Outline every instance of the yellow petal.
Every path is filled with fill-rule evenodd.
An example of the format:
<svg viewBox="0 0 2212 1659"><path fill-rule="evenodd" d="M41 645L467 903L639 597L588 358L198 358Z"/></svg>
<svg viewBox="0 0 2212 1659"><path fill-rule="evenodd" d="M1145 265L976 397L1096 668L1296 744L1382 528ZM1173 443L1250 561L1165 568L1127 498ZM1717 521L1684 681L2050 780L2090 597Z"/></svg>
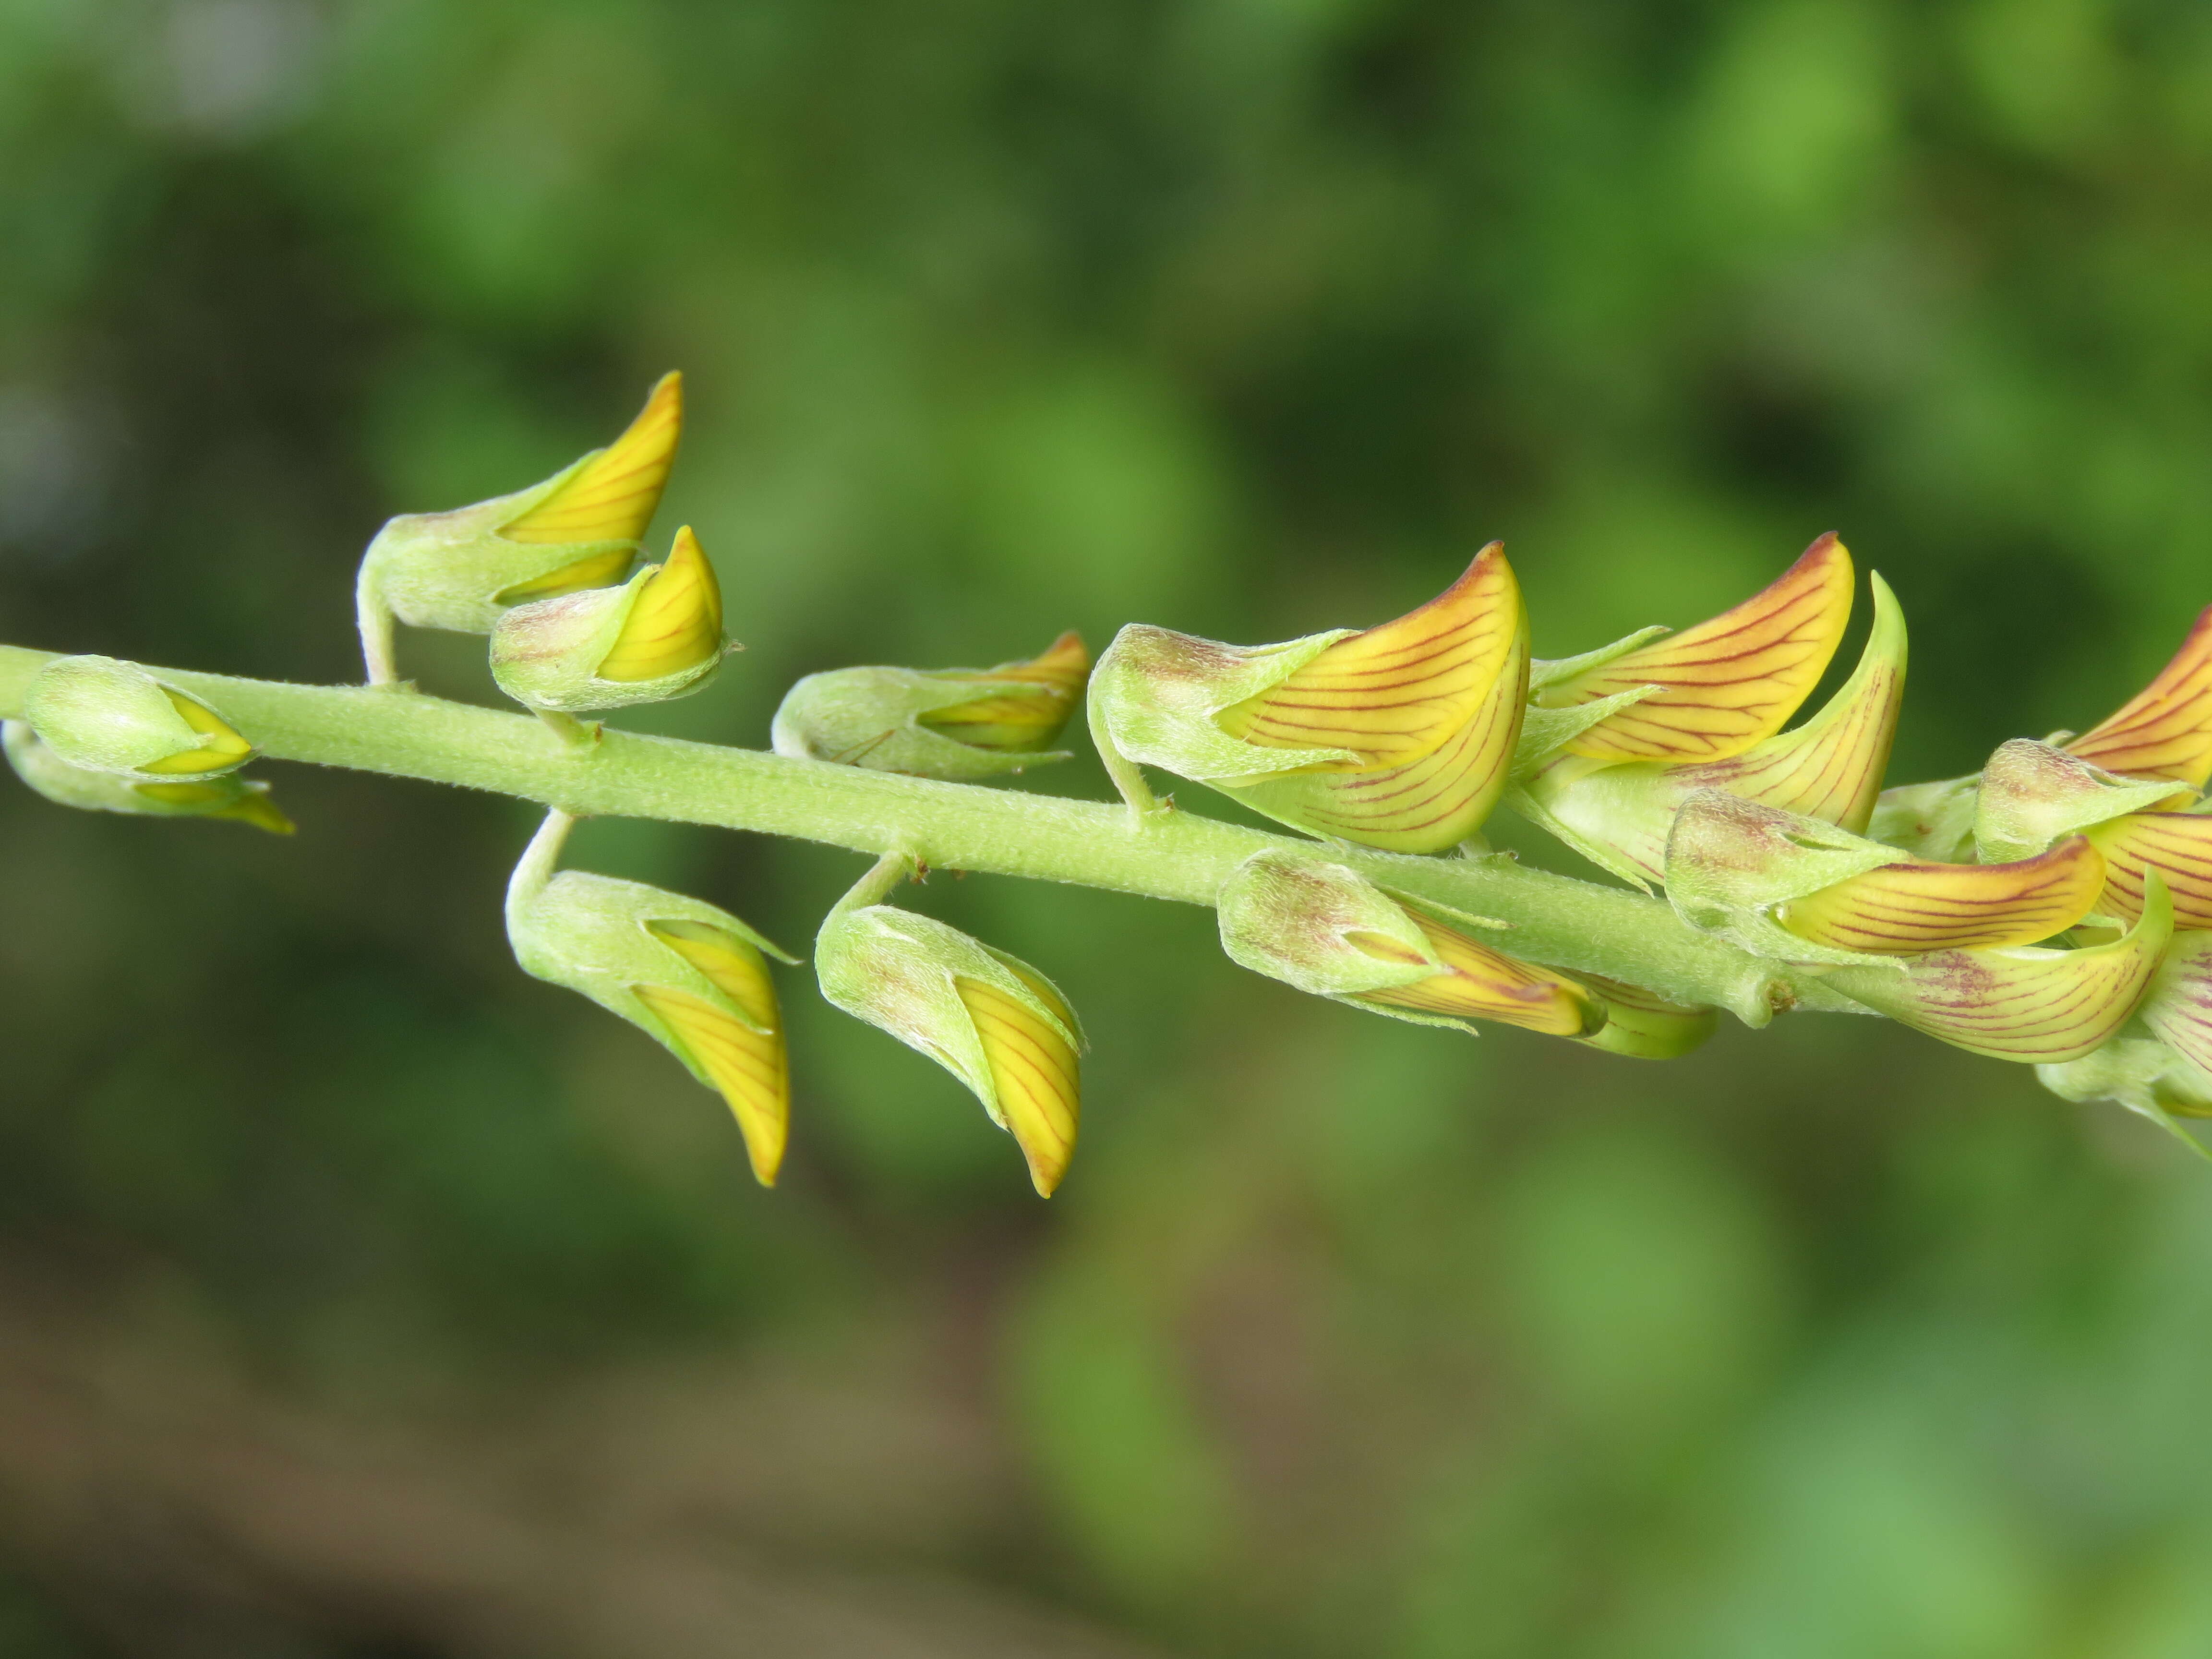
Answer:
<svg viewBox="0 0 2212 1659"><path fill-rule="evenodd" d="M919 714L918 724L972 747L1012 752L1039 750L1055 738L1073 713L1089 674L1091 659L1079 634L1069 630L1037 658L988 670L943 675L950 680L1011 684L1015 689L1002 696L985 697Z"/></svg>
<svg viewBox="0 0 2212 1659"><path fill-rule="evenodd" d="M288 836L295 833L296 826L271 800L267 785L227 777L206 781L133 784L134 792L149 800L170 809L192 812L212 819L240 822L270 833Z"/></svg>
<svg viewBox="0 0 2212 1659"><path fill-rule="evenodd" d="M2052 937L2074 925L2095 907L2106 877L2105 861L2088 841L2077 835L2037 858L1988 866L1909 861L1878 866L1778 908L1774 919L1790 932L1816 944L1874 954L1914 955L1935 951L2027 945Z"/></svg>
<svg viewBox="0 0 2212 1659"><path fill-rule="evenodd" d="M1041 1195L1049 1196L1060 1182L1072 1156L1079 1116L1079 1066L1075 1049L1064 1031L1015 997L973 978L955 976L954 988L974 1023L988 1065L999 1112L1023 1152L1035 1187ZM1056 1009L1064 1007L1056 993L1030 973L1020 977Z"/></svg>
<svg viewBox="0 0 2212 1659"><path fill-rule="evenodd" d="M1818 538L1792 567L1766 589L1721 616L1547 689L1537 699L1546 708L1566 708L1650 684L1663 688L1572 738L1564 746L1571 752L1600 759L1688 763L1726 759L1776 734L1814 688L1842 638L1852 604L1853 565L1844 544L1832 532Z"/></svg>
<svg viewBox="0 0 2212 1659"><path fill-rule="evenodd" d="M494 596L496 605L512 605L587 589L614 585L626 577L635 555L633 549L625 547L592 555L537 578L508 586Z"/></svg>
<svg viewBox="0 0 2212 1659"><path fill-rule="evenodd" d="M2143 915L2128 933L2106 944L2077 950L2053 950L2031 946L1941 951L1911 958L1901 973L1882 969L1847 968L1829 974L1824 982L1913 1028L1976 1054L2018 1062L2058 1063L2081 1058L2118 1033L2142 1003L2172 933L2172 910L2161 885L2154 883Z"/></svg>
<svg viewBox="0 0 2212 1659"><path fill-rule="evenodd" d="M1504 789L1525 704L1528 665L1526 617L1510 568L1493 543L1443 597L1401 620L1335 642L1280 684L1226 711L1218 720L1226 733L1262 747L1349 748L1356 757L1225 787L1257 810L1310 831L1396 851L1428 854L1455 845L1479 829Z"/></svg>
<svg viewBox="0 0 2212 1659"><path fill-rule="evenodd" d="M717 579L690 526L678 529L669 559L644 580L615 643L595 672L599 679L626 683L657 679L690 669L720 654L723 648L721 603Z"/></svg>
<svg viewBox="0 0 2212 1659"><path fill-rule="evenodd" d="M773 981L763 953L750 942L712 924L688 921L663 921L647 924L648 931L675 951L732 1000L739 1012L763 1033L773 1034L781 1030L780 1010Z"/></svg>
<svg viewBox="0 0 2212 1659"><path fill-rule="evenodd" d="M1875 620L1855 673L1822 709L1805 724L1728 760L1669 769L1669 775L1686 787L1717 787L1739 796L1861 832L1869 822L1893 740L1905 680L1907 636L1900 608L1878 573L1871 576Z"/></svg>
<svg viewBox="0 0 2212 1659"><path fill-rule="evenodd" d="M252 745L211 710L191 697L164 687L169 703L192 730L209 739L201 747L139 767L141 772L161 775L201 774L225 769L238 765L254 753Z"/></svg>
<svg viewBox="0 0 2212 1659"><path fill-rule="evenodd" d="M1444 966L1443 972L1407 986L1357 994L1353 1000L1452 1018L1486 1020L1564 1036L1583 1036L1597 1030L1605 1019L1604 1008L1577 984L1486 946L1417 911L1409 910ZM1361 947L1386 959L1397 959L1363 940Z"/></svg>
<svg viewBox="0 0 2212 1659"><path fill-rule="evenodd" d="M1441 748L1397 767L1352 774L1316 770L1263 780L1237 787L1233 793L1258 809L1315 833L1411 854L1433 853L1457 845L1481 827L1503 791L1525 696L1525 656L1521 671L1501 681L1468 722Z"/></svg>
<svg viewBox="0 0 2212 1659"><path fill-rule="evenodd" d="M1262 747L1350 749L1358 759L1322 763L1316 770L1353 772L1404 766L1449 744L1477 716L1500 684L1526 672L1526 620L1517 584L1498 543L1483 549L1458 580L1437 598L1401 618L1337 641L1281 683L1218 714L1215 723L1226 735Z"/></svg>
<svg viewBox="0 0 2212 1659"><path fill-rule="evenodd" d="M2160 969L2142 1009L2143 1021L2166 1043L2197 1066L2212 1071L2212 935L2200 932L2180 936ZM2171 1103L2162 1103L2169 1111L2176 1109ZM2208 1115L2185 1109L2187 1115Z"/></svg>
<svg viewBox="0 0 2212 1659"><path fill-rule="evenodd" d="M680 374L670 373L657 384L639 416L613 445L598 453L551 495L499 532L506 539L529 544L579 544L612 540L635 543L642 537L659 504L676 455L682 426L682 381Z"/></svg>
<svg viewBox="0 0 2212 1659"><path fill-rule="evenodd" d="M2212 817L2187 813L2147 812L2129 815L2094 826L2085 833L2106 860L2106 884L2100 908L2126 921L2141 914L2148 872L2156 871L2171 893L2177 927L2187 929L2212 929Z"/></svg>
<svg viewBox="0 0 2212 1659"><path fill-rule="evenodd" d="M2063 745L2068 751L2107 770L2136 776L2174 779L2201 788L2212 778L2212 606L2199 616L2179 650L2144 690L2098 726Z"/></svg>
<svg viewBox="0 0 2212 1659"><path fill-rule="evenodd" d="M784 1041L779 1030L757 1030L730 1012L688 994L660 987L639 985L630 988L635 997L663 1024L673 1044L709 1078L732 1109L742 1133L756 1178L764 1186L773 1186L784 1155L788 1129L789 1084Z"/></svg>

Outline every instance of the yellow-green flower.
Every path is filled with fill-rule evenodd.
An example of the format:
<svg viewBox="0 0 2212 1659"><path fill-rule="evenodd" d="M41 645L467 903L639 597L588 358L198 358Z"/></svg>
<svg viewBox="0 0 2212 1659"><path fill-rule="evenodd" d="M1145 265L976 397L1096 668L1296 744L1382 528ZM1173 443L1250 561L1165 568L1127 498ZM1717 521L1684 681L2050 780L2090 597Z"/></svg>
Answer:
<svg viewBox="0 0 2212 1659"><path fill-rule="evenodd" d="M778 754L913 775L957 780L994 776L1069 757L1051 749L1081 698L1091 662L1080 636L1071 630L1036 657L984 670L956 669L929 671L884 666L854 667L809 675L794 684L780 706L772 726L772 744Z"/></svg>
<svg viewBox="0 0 2212 1659"><path fill-rule="evenodd" d="M1082 1034L1070 1006L1051 981L1032 966L935 920L884 904L866 902L883 881L873 878L833 910L817 936L814 961L823 996L833 1005L884 1030L951 1072L975 1095L994 1122L1014 1136L1037 1193L1049 1197L1064 1176L1073 1151L1079 1120Z"/></svg>
<svg viewBox="0 0 2212 1659"><path fill-rule="evenodd" d="M234 770L254 757L256 749L210 705L135 664L100 656L54 658L33 678L24 696L24 718L57 756L74 766L141 779L210 777Z"/></svg>
<svg viewBox="0 0 2212 1659"><path fill-rule="evenodd" d="M1277 645L1243 648L1139 624L1124 628L1092 674L1090 705L1094 732L1109 758L1150 765L1215 787L1260 812L1310 833L1412 854L1443 851L1473 836L1503 792L1525 703L1528 626L1517 584L1499 544L1491 544L1449 590L1409 615L1362 632L1339 630Z"/></svg>
<svg viewBox="0 0 2212 1659"><path fill-rule="evenodd" d="M1662 1058L1688 1051L1714 1029L1713 1010L1680 1006L1641 988L1532 964L1480 941L1476 932L1503 926L1381 887L1348 866L1314 855L1268 848L1242 861L1215 897L1222 944L1231 960L1306 992L1400 1018L1473 1032L1479 1023L1504 1024L1580 1041L1634 1057Z"/></svg>
<svg viewBox="0 0 2212 1659"><path fill-rule="evenodd" d="M727 650L718 580L694 533L687 526L678 531L666 562L643 568L621 586L593 588L521 605L501 617L492 633L491 663L496 681L507 694L533 709L571 714L661 701L697 690L719 667Z"/></svg>
<svg viewBox="0 0 2212 1659"><path fill-rule="evenodd" d="M1712 789L1859 832L1869 825L1893 738L1904 687L1907 640L1902 615L1886 582L1870 577L1875 619L1855 673L1814 716L1791 731L1780 729L1815 684L1849 615L1851 567L1845 548L1825 536L1772 586L1732 611L1661 647L1640 647L1641 635L1585 657L1540 665L1532 682L1539 705L1517 762L1514 807L1601 866L1642 887L1664 878L1668 840L1675 816L1692 794ZM1686 758L1638 758L1656 751Z"/></svg>
<svg viewBox="0 0 2212 1659"><path fill-rule="evenodd" d="M795 962L738 918L701 901L637 883L553 867L570 821L555 812L518 866L507 899L507 932L519 963L532 976L578 991L655 1038L727 1103L742 1133L754 1174L762 1185L774 1185L787 1146L790 1091L783 1026L766 957Z"/></svg>
<svg viewBox="0 0 2212 1659"><path fill-rule="evenodd" d="M61 758L25 721L0 721L0 743L13 769L26 784L51 802L76 808L137 816L192 817L238 822L275 834L292 835L295 826L270 799L270 785L228 773L211 777L179 780L146 779L76 766Z"/></svg>

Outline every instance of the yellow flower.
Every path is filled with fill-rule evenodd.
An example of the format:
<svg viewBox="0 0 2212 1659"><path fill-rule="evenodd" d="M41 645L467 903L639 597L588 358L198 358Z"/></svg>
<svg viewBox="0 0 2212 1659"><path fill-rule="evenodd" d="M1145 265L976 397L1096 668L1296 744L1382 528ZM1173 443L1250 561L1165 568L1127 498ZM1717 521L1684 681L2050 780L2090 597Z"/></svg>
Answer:
<svg viewBox="0 0 2212 1659"><path fill-rule="evenodd" d="M1906 654L1905 620L1887 583L1871 576L1875 622L1854 674L1816 714L1793 730L1780 730L1818 680L1849 612L1851 564L1842 544L1825 536L1777 582L1743 605L1661 647L1621 653L1620 646L1560 664L1538 665L1538 702L1577 697L1581 702L1532 715L1513 805L1595 863L1641 887L1664 878L1668 838L1676 815L1692 795L1711 789L1858 832L1869 827L1901 708ZM1656 750L1700 757L1687 759L1621 758ZM1741 659L1717 655L1731 641L1746 646Z"/></svg>
<svg viewBox="0 0 2212 1659"><path fill-rule="evenodd" d="M1049 980L1031 966L939 921L871 900L913 867L894 856L830 912L817 937L814 961L823 996L835 1006L884 1030L948 1070L975 1095L994 1122L1014 1136L1038 1194L1049 1197L1060 1184L1071 1159L1079 1123L1081 1030L1068 1003Z"/></svg>
<svg viewBox="0 0 2212 1659"><path fill-rule="evenodd" d="M666 562L645 568L622 586L594 588L524 604L501 616L492 633L491 662L495 680L508 695L535 709L571 714L665 700L698 690L720 665L726 648L719 586L711 565L689 526L678 530Z"/></svg>
<svg viewBox="0 0 2212 1659"><path fill-rule="evenodd" d="M1238 647L1139 624L1125 628L1100 661L1091 684L1091 723L1109 760L1153 765L1219 789L1261 813L1310 833L1412 854L1443 851L1474 835L1504 791L1525 703L1528 627L1518 586L1500 545L1491 544L1449 590L1407 616L1361 632L1340 630L1271 647Z"/></svg>

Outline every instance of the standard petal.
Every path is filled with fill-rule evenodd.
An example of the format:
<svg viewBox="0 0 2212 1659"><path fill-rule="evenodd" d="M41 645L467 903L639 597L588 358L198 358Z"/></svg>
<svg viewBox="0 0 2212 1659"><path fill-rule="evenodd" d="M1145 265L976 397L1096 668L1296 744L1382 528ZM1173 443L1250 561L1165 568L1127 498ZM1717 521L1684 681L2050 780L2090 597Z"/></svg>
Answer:
<svg viewBox="0 0 2212 1659"><path fill-rule="evenodd" d="M1881 866L1778 907L1774 919L1789 932L1814 943L1877 955L1917 955L1930 951L2033 945L2071 927L2095 907L2106 875L2105 861L2087 839L2076 836L2035 859L1991 866L1906 862Z"/></svg>
<svg viewBox="0 0 2212 1659"><path fill-rule="evenodd" d="M2101 724L2063 745L2069 753L2112 772L2142 777L2168 778L2202 788L2212 776L2212 606L2200 614L2177 653L2142 691Z"/></svg>
<svg viewBox="0 0 2212 1659"><path fill-rule="evenodd" d="M1049 1197L1064 1175L1072 1156L1079 1119L1079 1065L1075 1048L1059 1022L1003 990L975 979L959 975L952 986L973 1022L990 1071L997 1111L1021 1149L1037 1193ZM1032 972L1023 971L1022 981L1057 1012L1066 1006L1055 990Z"/></svg>
<svg viewBox="0 0 2212 1659"><path fill-rule="evenodd" d="M1667 766L1648 762L1609 764L1572 754L1560 757L1527 781L1513 805L1602 866L1638 884L1662 878L1668 835L1677 811L1698 790L1713 789L1861 833L1869 822L1893 738L1905 675L1906 635L1903 616L1887 583L1872 575L1875 620L1855 673L1808 722L1729 759L1694 765Z"/></svg>
<svg viewBox="0 0 2212 1659"><path fill-rule="evenodd" d="M742 1133L754 1173L763 1187L774 1185L784 1154L788 1127L789 1085L784 1041L777 1030L759 1030L732 1012L687 994L662 987L641 984L629 988L637 1000L663 1026L668 1043L709 1079L732 1109Z"/></svg>
<svg viewBox="0 0 2212 1659"><path fill-rule="evenodd" d="M1778 732L1814 689L1843 637L1852 604L1853 565L1844 544L1832 533L1818 538L1794 565L1766 589L1724 614L1546 688L1537 697L1543 708L1562 708L1652 684L1661 689L1565 742L1568 751L1595 759L1681 763L1721 760L1742 752Z"/></svg>
<svg viewBox="0 0 2212 1659"><path fill-rule="evenodd" d="M2117 1034L2143 1002L2172 933L2172 911L2161 885L2153 883L2143 914L2126 935L2106 944L2073 951L2029 947L1940 951L1905 961L1902 972L1866 968L1841 969L1826 976L1825 983L1903 1023L1968 1051L2002 1060L2045 1064L2078 1060Z"/></svg>
<svg viewBox="0 0 2212 1659"><path fill-rule="evenodd" d="M1526 620L1520 592L1499 544L1492 543L1444 593L1403 617L1339 640L1278 684L1219 713L1215 723L1227 735L1264 748L1345 748L1357 758L1325 764L1319 770L1350 772L1401 767L1447 746L1468 726L1504 681L1520 685L1527 659Z"/></svg>
<svg viewBox="0 0 2212 1659"><path fill-rule="evenodd" d="M2178 812L2146 812L2125 816L2094 827L2086 834L2104 856L2107 866L2106 887L2099 908L2125 921L2141 914L2148 875L2155 870L2171 893L2177 927L2186 929L2212 928L2212 817Z"/></svg>
<svg viewBox="0 0 2212 1659"><path fill-rule="evenodd" d="M943 681L981 685L1005 684L1006 691L924 711L915 717L919 725L972 748L1011 752L1040 751L1058 738L1082 693L1091 666L1090 655L1079 634L1069 630L1037 658L985 671L939 675Z"/></svg>
<svg viewBox="0 0 2212 1659"><path fill-rule="evenodd" d="M553 493L498 531L503 539L528 544L584 544L604 541L637 542L643 535L659 504L673 464L682 430L682 375L671 372L656 385L642 410L616 442L590 459Z"/></svg>
<svg viewBox="0 0 2212 1659"><path fill-rule="evenodd" d="M1453 847L1475 833L1494 808L1508 781L1511 756L1525 700L1522 675L1516 665L1442 746L1401 765L1358 772L1317 771L1266 779L1234 789L1236 796L1257 810L1301 829L1398 852L1426 854Z"/></svg>
<svg viewBox="0 0 2212 1659"><path fill-rule="evenodd" d="M644 580L614 644L595 670L595 678L620 684L662 678L719 659L723 648L721 601L715 574L690 526L678 530L668 561Z"/></svg>

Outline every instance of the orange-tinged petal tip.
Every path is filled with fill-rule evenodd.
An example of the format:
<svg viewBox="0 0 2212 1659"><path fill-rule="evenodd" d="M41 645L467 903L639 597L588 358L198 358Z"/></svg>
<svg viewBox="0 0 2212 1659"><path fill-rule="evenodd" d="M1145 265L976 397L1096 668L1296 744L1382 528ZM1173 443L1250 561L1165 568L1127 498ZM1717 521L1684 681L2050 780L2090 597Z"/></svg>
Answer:
<svg viewBox="0 0 2212 1659"><path fill-rule="evenodd" d="M2096 727L2063 744L2067 751L2109 771L2137 777L2170 778L2202 788L2212 776L2212 605L2200 614L2176 654L2142 691Z"/></svg>
<svg viewBox="0 0 2212 1659"><path fill-rule="evenodd" d="M1561 708L1651 684L1662 688L1566 742L1568 751L1597 759L1684 763L1726 759L1776 734L1811 693L1843 637L1852 603L1853 568L1848 550L1832 532L1821 536L1773 584L1726 613L1546 689L1539 699L1544 706Z"/></svg>

